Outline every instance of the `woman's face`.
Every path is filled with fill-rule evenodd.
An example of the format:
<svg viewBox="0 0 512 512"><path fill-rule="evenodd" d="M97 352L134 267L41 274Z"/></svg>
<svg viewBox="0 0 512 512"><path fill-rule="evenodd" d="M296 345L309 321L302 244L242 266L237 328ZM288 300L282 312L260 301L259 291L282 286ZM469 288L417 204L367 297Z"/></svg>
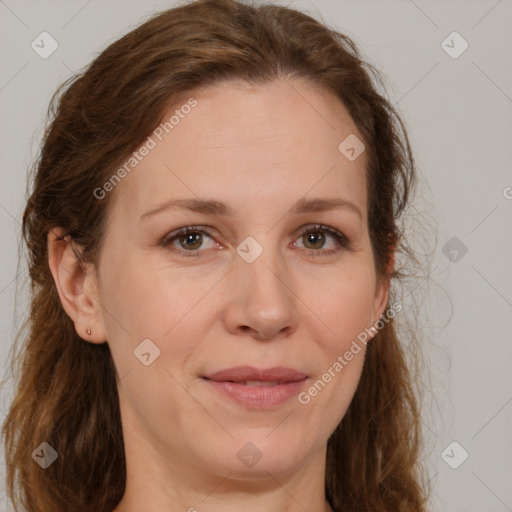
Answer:
<svg viewBox="0 0 512 512"><path fill-rule="evenodd" d="M154 133L136 163L112 192L116 200L111 204L98 273L98 326L108 342L116 367L127 460L149 461L154 470L193 478L205 473L243 478L272 475L278 479L293 471L324 461L326 441L346 412L360 378L365 352L364 347L349 361L344 356L358 335L383 313L387 300L387 288L376 279L367 223L366 156L354 138L337 148L350 135L363 139L343 105L305 81L279 81L252 88L229 81L191 94L162 117L164 122L177 115L167 127ZM341 206L328 206L318 200L339 201ZM188 235L177 232L191 226Z"/></svg>

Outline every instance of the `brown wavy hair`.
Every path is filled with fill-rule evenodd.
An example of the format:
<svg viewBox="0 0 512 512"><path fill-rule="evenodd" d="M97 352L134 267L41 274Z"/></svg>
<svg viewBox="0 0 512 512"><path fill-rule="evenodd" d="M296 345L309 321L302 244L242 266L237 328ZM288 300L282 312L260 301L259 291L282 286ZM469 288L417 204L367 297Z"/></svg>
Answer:
<svg viewBox="0 0 512 512"><path fill-rule="evenodd" d="M102 51L85 70L63 83L52 97L40 153L28 176L31 187L22 220L22 241L28 248L31 308L11 348L10 370L17 381L14 397L2 428L5 448L8 496L17 511L20 505L30 512L112 512L125 492L126 466L114 362L107 343L93 344L84 341L63 309L48 264L47 234L57 226L76 243L79 260L97 265L105 231L105 219L113 194L100 201L93 194L158 125L164 112L182 95L195 88L233 79L259 85L275 80L305 79L331 93L345 105L365 140L367 155L368 223L377 277L396 281L404 276L400 268L387 266L393 254L408 253L398 221L410 200L415 181L415 166L404 123L390 101L377 90L383 82L375 68L363 60L353 40L302 12L275 5L253 6L233 0L199 0L158 13ZM408 361L407 353L414 344L400 344L394 322L390 319L368 345L362 377L348 411L327 442L325 495L335 512L392 512L423 511L428 498L421 459L420 398L415 357ZM44 471L32 458L32 451L45 440L60 454L56 461Z"/></svg>

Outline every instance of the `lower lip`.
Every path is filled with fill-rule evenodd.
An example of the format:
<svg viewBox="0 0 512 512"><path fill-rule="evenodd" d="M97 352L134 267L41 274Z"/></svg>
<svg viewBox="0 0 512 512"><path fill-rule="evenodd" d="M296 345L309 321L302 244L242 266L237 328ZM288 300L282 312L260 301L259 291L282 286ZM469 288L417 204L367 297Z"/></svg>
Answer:
<svg viewBox="0 0 512 512"><path fill-rule="evenodd" d="M227 381L216 381L205 379L210 385L220 393L243 405L253 409L268 409L283 404L291 398L297 396L303 386L306 379L299 381L291 382L269 386L249 386Z"/></svg>

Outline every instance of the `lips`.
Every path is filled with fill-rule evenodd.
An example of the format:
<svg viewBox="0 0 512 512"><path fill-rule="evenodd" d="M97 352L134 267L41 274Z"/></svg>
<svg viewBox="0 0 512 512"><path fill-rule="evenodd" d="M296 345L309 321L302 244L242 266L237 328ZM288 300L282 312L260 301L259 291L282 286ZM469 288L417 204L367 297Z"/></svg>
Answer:
<svg viewBox="0 0 512 512"><path fill-rule="evenodd" d="M217 372L206 376L207 379L217 382L230 382L242 384L243 383L249 386L256 386L261 385L265 386L274 385L292 382L297 382L305 379L308 376L293 369L284 367L277 367L265 369L258 369L248 366L239 366Z"/></svg>
<svg viewBox="0 0 512 512"><path fill-rule="evenodd" d="M240 366L211 374L203 378L210 388L231 401L250 409L270 409L284 404L300 392L308 376L291 368L277 367L265 369L258 369L248 366Z"/></svg>

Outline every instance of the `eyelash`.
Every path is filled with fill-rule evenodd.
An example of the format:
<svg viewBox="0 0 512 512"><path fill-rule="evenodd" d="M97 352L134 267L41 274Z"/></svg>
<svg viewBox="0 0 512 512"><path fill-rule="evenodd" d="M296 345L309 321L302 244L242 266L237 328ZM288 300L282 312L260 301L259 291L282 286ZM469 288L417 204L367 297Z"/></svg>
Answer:
<svg viewBox="0 0 512 512"><path fill-rule="evenodd" d="M320 257L329 256L344 249L350 250L350 242L347 237L337 230L321 224L316 224L306 228L300 233L299 238L311 233L326 233L332 236L336 241L339 246L338 248L326 250L304 249L312 253L312 257ZM162 238L159 243L160 246L182 254L186 257L198 257L198 253L203 251L197 250L191 250L189 251L177 248L172 246L172 242L187 234L196 233L205 234L213 239L213 235L208 227L204 226L188 226L169 233Z"/></svg>

